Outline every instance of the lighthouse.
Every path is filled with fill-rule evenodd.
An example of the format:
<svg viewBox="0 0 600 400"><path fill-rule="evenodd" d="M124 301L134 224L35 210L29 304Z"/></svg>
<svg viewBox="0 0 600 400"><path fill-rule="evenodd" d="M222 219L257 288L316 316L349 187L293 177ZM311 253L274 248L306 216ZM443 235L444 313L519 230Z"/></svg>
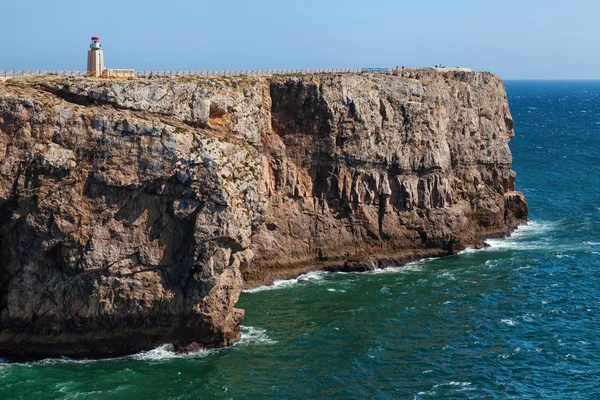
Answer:
<svg viewBox="0 0 600 400"><path fill-rule="evenodd" d="M91 39L92 41L88 52L87 69L87 75L91 77L100 77L104 70L104 57L100 42L100 38L94 35Z"/></svg>

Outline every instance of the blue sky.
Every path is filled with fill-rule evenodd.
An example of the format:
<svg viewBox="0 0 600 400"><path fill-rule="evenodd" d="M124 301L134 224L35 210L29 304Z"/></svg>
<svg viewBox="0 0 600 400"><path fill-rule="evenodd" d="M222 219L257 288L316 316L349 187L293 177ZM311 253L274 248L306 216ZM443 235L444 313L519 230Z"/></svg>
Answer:
<svg viewBox="0 0 600 400"><path fill-rule="evenodd" d="M101 36L107 68L161 69L249 69L426 66L441 64L491 71L506 79L600 79L600 1L596 0L464 0L460 1L436 0L320 0L284 1L259 0L247 1L220 0L97 0L38 0L18 1L0 0L0 69L85 69L86 53L92 35Z"/></svg>

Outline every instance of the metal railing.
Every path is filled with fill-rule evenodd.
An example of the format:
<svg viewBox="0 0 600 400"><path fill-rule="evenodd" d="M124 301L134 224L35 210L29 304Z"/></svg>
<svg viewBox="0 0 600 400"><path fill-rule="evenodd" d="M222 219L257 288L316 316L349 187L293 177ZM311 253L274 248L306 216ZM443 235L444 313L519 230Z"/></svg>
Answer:
<svg viewBox="0 0 600 400"><path fill-rule="evenodd" d="M287 69L265 70L139 70L135 71L135 77L226 77L284 75L334 74L355 73L367 72L372 73L390 73L394 70L390 68L332 68L330 69ZM87 71L79 70L0 70L0 78L28 77L49 76L72 77L83 77L88 75Z"/></svg>
<svg viewBox="0 0 600 400"><path fill-rule="evenodd" d="M235 76L257 76L280 75L304 75L308 74L337 73L358 73L363 70L360 68L338 68L336 69L288 69L266 70L190 70L144 70L136 71L136 76L141 77L147 77L151 76L158 77L182 77L189 76L212 77Z"/></svg>
<svg viewBox="0 0 600 400"><path fill-rule="evenodd" d="M86 71L78 70L0 70L0 77L8 78L17 77L25 77L48 76L80 77L88 75Z"/></svg>

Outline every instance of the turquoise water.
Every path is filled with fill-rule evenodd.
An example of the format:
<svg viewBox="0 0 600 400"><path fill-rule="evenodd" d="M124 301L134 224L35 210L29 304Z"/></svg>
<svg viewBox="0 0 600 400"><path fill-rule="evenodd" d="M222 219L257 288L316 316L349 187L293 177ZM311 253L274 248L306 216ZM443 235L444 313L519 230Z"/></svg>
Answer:
<svg viewBox="0 0 600 400"><path fill-rule="evenodd" d="M48 360L32 363L0 365L0 399L133 399L260 398L503 399L507 398L600 399L600 187L600 82L507 82L507 87L517 135L511 144L518 185L529 201L532 222L508 239L490 241L491 247L439 260L426 260L373 273L351 274L310 273L298 279L243 294L238 305L246 310L242 341L231 348L200 353L188 357L175 356L165 348L119 359L96 361Z"/></svg>

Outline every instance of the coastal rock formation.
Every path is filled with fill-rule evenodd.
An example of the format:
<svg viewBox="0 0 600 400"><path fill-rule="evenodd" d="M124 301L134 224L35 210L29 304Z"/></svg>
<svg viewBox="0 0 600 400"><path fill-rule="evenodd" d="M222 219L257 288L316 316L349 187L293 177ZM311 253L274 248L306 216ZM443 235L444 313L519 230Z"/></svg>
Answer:
<svg viewBox="0 0 600 400"><path fill-rule="evenodd" d="M17 359L57 356L110 356L134 352L172 341L181 349L230 345L238 339L243 311L234 307L242 289L312 270L364 270L405 262L415 258L447 255L470 246L481 247L485 237L505 235L527 219L527 203L516 189L508 142L515 133L501 79L487 73L412 71L404 76L356 74L246 78L114 80L74 79L14 79L0 85L0 356Z"/></svg>
<svg viewBox="0 0 600 400"><path fill-rule="evenodd" d="M377 76L367 79L361 76L280 78L271 81L272 131L263 136L263 178L267 200L265 221L253 238L254 261L244 273L247 283L296 275L319 264L320 268L332 270L366 270L424 257L450 254L468 246L483 247L482 237L504 235L526 219L527 207L522 194L515 191L515 174L511 169L511 154L508 144L514 133L504 87L499 77L484 73L463 73L447 74L416 73L408 78Z"/></svg>

